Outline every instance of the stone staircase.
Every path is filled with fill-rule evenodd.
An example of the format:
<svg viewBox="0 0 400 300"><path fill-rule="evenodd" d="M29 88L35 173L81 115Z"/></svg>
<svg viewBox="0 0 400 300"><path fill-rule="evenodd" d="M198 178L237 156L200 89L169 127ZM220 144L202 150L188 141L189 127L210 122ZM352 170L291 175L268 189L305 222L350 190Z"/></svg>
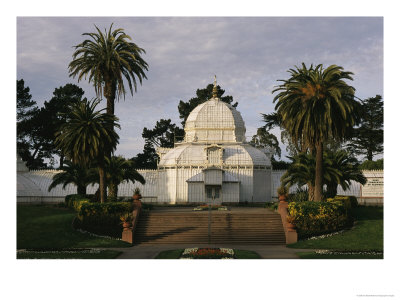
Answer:
<svg viewBox="0 0 400 300"><path fill-rule="evenodd" d="M237 210L227 211L212 211L211 226L211 244L252 244L285 245L285 235L280 215L265 209L258 208L245 210L238 208ZM206 244L209 242L208 237L208 211L197 212L186 209L181 211L177 210L171 210L142 212L135 231L134 244Z"/></svg>

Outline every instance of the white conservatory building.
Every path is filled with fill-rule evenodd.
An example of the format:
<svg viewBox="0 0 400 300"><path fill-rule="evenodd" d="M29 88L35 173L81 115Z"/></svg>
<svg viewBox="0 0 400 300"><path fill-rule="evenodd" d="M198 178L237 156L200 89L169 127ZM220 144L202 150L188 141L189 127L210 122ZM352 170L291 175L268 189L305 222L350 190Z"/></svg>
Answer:
<svg viewBox="0 0 400 300"><path fill-rule="evenodd" d="M245 134L246 130L244 122L239 112L233 107L217 98L216 89L216 82L214 82L213 97L195 108L188 117L185 124L185 134L184 141L176 144L174 148L158 148L160 159L157 170L158 176L158 186L157 201L170 203L189 202L197 202L201 203L212 201L217 203L226 202L260 202L271 201L271 164L269 155L251 146L245 142Z"/></svg>

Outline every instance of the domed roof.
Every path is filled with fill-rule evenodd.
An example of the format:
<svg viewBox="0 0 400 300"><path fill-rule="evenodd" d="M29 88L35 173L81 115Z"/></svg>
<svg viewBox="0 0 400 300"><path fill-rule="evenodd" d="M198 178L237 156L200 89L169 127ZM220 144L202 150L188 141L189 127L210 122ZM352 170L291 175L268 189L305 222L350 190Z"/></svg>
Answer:
<svg viewBox="0 0 400 300"><path fill-rule="evenodd" d="M197 106L189 115L185 124L185 142L192 142L223 143L228 142L245 142L245 125L241 115L233 106L220 100L219 98L214 97L209 100Z"/></svg>

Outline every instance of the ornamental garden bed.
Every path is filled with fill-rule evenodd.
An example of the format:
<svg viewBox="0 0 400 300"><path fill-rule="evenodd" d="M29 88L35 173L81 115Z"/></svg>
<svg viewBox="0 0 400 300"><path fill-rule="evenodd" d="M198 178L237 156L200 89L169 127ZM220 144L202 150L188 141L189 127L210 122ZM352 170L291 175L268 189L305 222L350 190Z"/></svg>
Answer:
<svg viewBox="0 0 400 300"><path fill-rule="evenodd" d="M383 259L383 252L379 251L351 251L331 250L318 250L311 252L300 252L296 253L300 258L305 259Z"/></svg>
<svg viewBox="0 0 400 300"><path fill-rule="evenodd" d="M163 251L157 255L156 259L259 259L260 257L257 253L253 251L233 249L227 248L187 248L185 249L179 249Z"/></svg>
<svg viewBox="0 0 400 300"><path fill-rule="evenodd" d="M211 209L213 210L226 211L229 209L225 206L219 205L211 205ZM194 208L193 207L193 211L200 211L209 210L209 205L202 205L198 206Z"/></svg>

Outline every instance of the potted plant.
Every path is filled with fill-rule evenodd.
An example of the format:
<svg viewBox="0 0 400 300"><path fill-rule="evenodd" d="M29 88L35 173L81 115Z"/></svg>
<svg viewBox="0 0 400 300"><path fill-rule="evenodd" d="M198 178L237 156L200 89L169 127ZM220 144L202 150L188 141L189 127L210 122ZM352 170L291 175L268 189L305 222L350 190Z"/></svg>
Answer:
<svg viewBox="0 0 400 300"><path fill-rule="evenodd" d="M139 188L135 188L134 191L133 196L132 196L134 200L140 200L142 198L141 193Z"/></svg>
<svg viewBox="0 0 400 300"><path fill-rule="evenodd" d="M124 231L131 229L133 227L132 223L133 219L132 213L126 213L122 215L121 214L120 218L122 226Z"/></svg>
<svg viewBox="0 0 400 300"><path fill-rule="evenodd" d="M293 216L289 215L286 217L287 223L287 228L290 229L295 229L296 226L294 224L295 218Z"/></svg>
<svg viewBox="0 0 400 300"><path fill-rule="evenodd" d="M277 189L278 197L279 201L284 202L286 202L288 195L288 188L285 186L281 186Z"/></svg>

